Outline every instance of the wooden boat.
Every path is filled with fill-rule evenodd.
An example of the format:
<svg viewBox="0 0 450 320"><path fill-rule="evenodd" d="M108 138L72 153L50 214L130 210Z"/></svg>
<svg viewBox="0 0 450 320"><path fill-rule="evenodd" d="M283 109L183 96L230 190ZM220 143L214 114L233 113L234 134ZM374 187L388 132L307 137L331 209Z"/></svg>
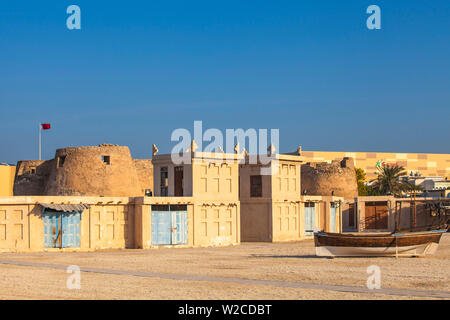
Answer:
<svg viewBox="0 0 450 320"><path fill-rule="evenodd" d="M430 255L435 253L442 236L447 230L445 227L441 229L413 232L379 233L326 233L322 232L314 233L315 246L316 256L336 257L343 256L415 256Z"/></svg>

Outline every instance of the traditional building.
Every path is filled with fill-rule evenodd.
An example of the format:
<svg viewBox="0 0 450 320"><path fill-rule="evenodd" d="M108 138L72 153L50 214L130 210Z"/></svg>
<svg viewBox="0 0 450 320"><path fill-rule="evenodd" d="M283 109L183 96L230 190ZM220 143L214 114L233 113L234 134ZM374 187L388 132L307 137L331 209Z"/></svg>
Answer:
<svg viewBox="0 0 450 320"><path fill-rule="evenodd" d="M146 212L147 208L153 205L170 205L183 206L192 217L193 208L192 199L188 198L184 199L171 198L162 200L157 198L149 197L132 198L128 197L92 197L60 196L16 196L14 197L0 198L0 252L47 251L88 251L102 249L118 249L152 247L159 243L151 243L151 239L146 239L146 234L152 232L152 224L143 217L142 212ZM188 224L188 240L182 244L193 246L193 224ZM184 229L174 234L175 238L184 233Z"/></svg>
<svg viewBox="0 0 450 320"><path fill-rule="evenodd" d="M182 163L174 160L174 154L157 155L154 151L153 160L155 195L161 199L175 197L182 199L188 197L193 205L192 215L188 218L187 213L180 214L180 209L176 207L178 218L174 218L172 211L172 206L158 206L154 205L145 207L144 219L152 221L152 242L167 244L170 237L165 226L170 225L172 229L186 228L186 223L191 223L193 227L193 245L221 245L238 244L240 240L240 228L239 173L238 164L243 156L239 154L234 154L219 152L213 153L195 152L195 145L194 141L190 150L185 153ZM147 233L146 239L150 238L151 234Z"/></svg>
<svg viewBox="0 0 450 320"><path fill-rule="evenodd" d="M241 164L239 169L241 213L241 241L291 241L312 238L314 229L321 229L336 233L341 229L339 204L344 199L337 197L305 196L301 195L301 174L303 158L297 153L287 154L281 154L269 153L270 161L260 161L259 157L252 161L247 154L244 164Z"/></svg>

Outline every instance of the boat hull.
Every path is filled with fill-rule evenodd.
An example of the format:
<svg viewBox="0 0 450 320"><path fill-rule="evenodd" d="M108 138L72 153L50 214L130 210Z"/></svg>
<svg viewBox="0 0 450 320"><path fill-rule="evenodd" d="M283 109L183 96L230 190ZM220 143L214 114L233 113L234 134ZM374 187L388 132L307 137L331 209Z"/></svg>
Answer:
<svg viewBox="0 0 450 320"><path fill-rule="evenodd" d="M315 250L317 256L337 257L342 256L416 256L431 255L435 253L438 247L439 242L445 230L434 231L418 233L394 234L382 235L377 234L371 235L337 234L315 233Z"/></svg>

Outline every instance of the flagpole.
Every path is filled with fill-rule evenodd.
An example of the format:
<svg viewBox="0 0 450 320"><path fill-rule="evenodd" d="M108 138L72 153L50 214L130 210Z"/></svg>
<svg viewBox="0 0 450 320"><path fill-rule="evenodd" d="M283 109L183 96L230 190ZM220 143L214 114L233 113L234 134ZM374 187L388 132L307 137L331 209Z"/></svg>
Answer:
<svg viewBox="0 0 450 320"><path fill-rule="evenodd" d="M41 160L41 130L42 132L41 128L42 126L40 123L39 125L39 160Z"/></svg>

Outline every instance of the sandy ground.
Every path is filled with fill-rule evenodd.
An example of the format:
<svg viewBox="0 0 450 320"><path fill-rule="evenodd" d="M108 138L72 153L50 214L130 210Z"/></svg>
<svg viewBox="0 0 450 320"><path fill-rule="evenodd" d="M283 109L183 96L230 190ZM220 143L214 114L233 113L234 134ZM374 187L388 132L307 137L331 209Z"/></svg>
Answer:
<svg viewBox="0 0 450 320"><path fill-rule="evenodd" d="M7 299L424 299L433 298L432 294L428 297L426 292L439 292L438 298L450 297L450 234L445 234L435 256L417 258L339 258L331 259L315 257L313 241L293 243L245 243L237 247L214 248L166 248L147 250L127 250L86 253L52 253L0 254L0 299ZM367 266L376 265L381 269L381 289L401 289L403 294L380 294L380 291L358 292L357 288L366 288ZM96 268L90 272L81 272L81 289L68 290L66 284L69 275L64 268L70 265L76 265L82 268ZM298 284L318 284L324 287L313 288L292 287ZM329 285L356 288L348 290L335 289ZM262 280L257 283L245 283L245 279ZM414 291L421 291L422 295L415 295ZM24 266L23 262L35 264Z"/></svg>

